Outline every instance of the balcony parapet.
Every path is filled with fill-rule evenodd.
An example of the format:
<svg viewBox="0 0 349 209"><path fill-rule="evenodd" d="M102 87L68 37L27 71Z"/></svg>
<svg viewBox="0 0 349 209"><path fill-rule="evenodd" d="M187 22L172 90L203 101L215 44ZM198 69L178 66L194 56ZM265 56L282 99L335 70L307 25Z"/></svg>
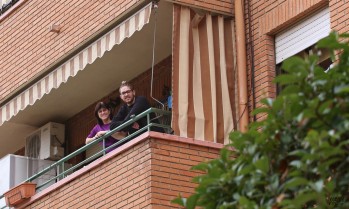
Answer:
<svg viewBox="0 0 349 209"><path fill-rule="evenodd" d="M84 167L33 196L30 200L23 204L18 208L35 208L39 207L50 208L55 207L60 208L64 207L75 208L87 207L92 205L97 208L105 207L128 208L141 207L139 208L158 206L169 208L176 207L169 202L176 197L180 192L182 196L186 197L193 191L196 185L191 181L193 177L199 175L200 171L191 171L190 168L204 161L218 157L219 151L224 145L205 141L201 141L167 134L154 132L146 132L102 157L97 159Z"/></svg>

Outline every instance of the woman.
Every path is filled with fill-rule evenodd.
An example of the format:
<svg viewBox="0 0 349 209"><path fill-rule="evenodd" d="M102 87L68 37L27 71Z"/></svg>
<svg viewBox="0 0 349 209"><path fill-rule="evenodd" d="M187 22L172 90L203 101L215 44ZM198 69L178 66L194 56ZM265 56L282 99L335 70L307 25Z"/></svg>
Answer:
<svg viewBox="0 0 349 209"><path fill-rule="evenodd" d="M97 123L86 138L86 144L87 144L100 137L104 135L108 132L110 131L110 125L112 116L111 111L111 109L109 105L103 102L99 102L96 106L94 112L95 116L97 119ZM108 147L117 142L119 140L111 136L110 136L104 140L105 142L105 147ZM112 136L118 135L120 140L124 135L125 134L121 133L117 132L117 133ZM114 147L114 148L106 150L107 153L111 151L117 147ZM103 141L100 142L103 143Z"/></svg>

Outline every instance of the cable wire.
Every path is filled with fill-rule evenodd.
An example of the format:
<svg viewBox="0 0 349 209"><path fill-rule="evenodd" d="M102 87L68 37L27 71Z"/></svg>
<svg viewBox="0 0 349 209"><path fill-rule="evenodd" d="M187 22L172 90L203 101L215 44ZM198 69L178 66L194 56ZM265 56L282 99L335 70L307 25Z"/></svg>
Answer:
<svg viewBox="0 0 349 209"><path fill-rule="evenodd" d="M150 94L151 98L157 102L162 105L162 106L163 111L165 107L164 104L155 98L153 96L153 84L154 74L155 56L155 52L156 38L157 20L157 14L158 4L157 2L153 2L153 6L155 19L154 24L153 44L152 53L152 59L151 82L151 90Z"/></svg>

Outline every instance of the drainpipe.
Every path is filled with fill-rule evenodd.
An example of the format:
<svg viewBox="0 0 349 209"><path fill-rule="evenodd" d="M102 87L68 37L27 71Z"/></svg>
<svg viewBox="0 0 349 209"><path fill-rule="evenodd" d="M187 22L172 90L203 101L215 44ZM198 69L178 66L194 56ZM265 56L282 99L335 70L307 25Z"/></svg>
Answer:
<svg viewBox="0 0 349 209"><path fill-rule="evenodd" d="M247 9L248 13L249 29L248 27L249 35L249 43L248 43L250 47L249 46L250 57L251 75L251 82L252 100L252 109L254 110L256 109L256 105L255 86L255 76L254 57L254 44L252 32L252 28L251 9L251 2L250 0L246 0L248 1ZM254 113L253 117L253 121L257 121L256 115Z"/></svg>
<svg viewBox="0 0 349 209"><path fill-rule="evenodd" d="M246 132L248 127L248 107L247 103L248 99L247 94L247 76L246 47L245 32L244 15L243 0L235 0L235 15L236 35L237 57L238 82L239 107L239 130L242 132Z"/></svg>

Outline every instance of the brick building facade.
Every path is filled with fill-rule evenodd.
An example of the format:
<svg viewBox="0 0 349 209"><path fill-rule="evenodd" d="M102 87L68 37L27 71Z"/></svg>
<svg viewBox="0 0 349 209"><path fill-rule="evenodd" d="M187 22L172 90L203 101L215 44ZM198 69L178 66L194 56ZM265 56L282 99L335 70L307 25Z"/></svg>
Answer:
<svg viewBox="0 0 349 209"><path fill-rule="evenodd" d="M251 58L252 53L253 60L249 59L248 64L249 72L250 96L249 98L251 110L253 106L253 100L255 100L255 108L260 106L259 102L262 98L269 97L275 97L276 93L276 86L271 82L276 75L275 53L275 37L283 31L293 27L296 24L311 16L318 11L329 7L330 19L330 29L335 30L341 33L348 32L349 28L345 8L348 8L349 4L344 1L323 0L305 1L292 0L276 1L250 1L245 1L246 33L246 38L248 41L248 58ZM251 63L253 63L253 67L251 69ZM254 82L252 86L250 84Z"/></svg>
<svg viewBox="0 0 349 209"><path fill-rule="evenodd" d="M343 33L349 31L348 16L349 3L344 0L253 0L249 1L213 0L161 0L159 4L158 17L153 7L150 15L143 9L150 1L113 0L109 1L48 1L28 0L10 1L4 0L0 14L0 108L0 143L3 148L0 152L0 157L13 153L25 155L25 137L48 122L53 121L65 124L65 155L83 146L86 136L95 123L93 108L97 101L108 101L119 96L118 87L122 80L129 80L134 84L138 95L144 95L156 106L150 95L165 101L163 91L165 86L170 88L174 95L173 121L174 135L160 134L150 132L139 137L130 143L85 167L28 200L23 206L29 208L75 207L118 208L169 208L174 206L168 202L180 192L187 194L196 186L189 180L198 173L188 171L191 166L203 161L217 157L219 150L227 140L227 134L232 130L244 130L240 126L245 114L250 122L263 116L252 117L251 113L254 108L259 107L261 98L277 96L276 86L272 81L281 62L277 61L278 40L284 36L290 36L289 30L298 27L308 19L322 11L329 15L329 29ZM122 35L116 35L120 28L125 28L124 39L116 41ZM73 159L73 165L84 159L84 154ZM131 33L129 29L134 22L139 23ZM296 53L309 49L295 47ZM152 51L155 50L155 61L152 62ZM100 200L104 193L108 193L105 200ZM156 48L152 41L156 33ZM112 188L108 187L107 181L112 181ZM247 93L247 100L243 97L244 89ZM140 174L140 169L144 174L137 176L131 173ZM134 15L141 11L143 16ZM155 32L155 22L159 28ZM238 77L245 73L248 77ZM91 186L94 181L99 186Z"/></svg>

